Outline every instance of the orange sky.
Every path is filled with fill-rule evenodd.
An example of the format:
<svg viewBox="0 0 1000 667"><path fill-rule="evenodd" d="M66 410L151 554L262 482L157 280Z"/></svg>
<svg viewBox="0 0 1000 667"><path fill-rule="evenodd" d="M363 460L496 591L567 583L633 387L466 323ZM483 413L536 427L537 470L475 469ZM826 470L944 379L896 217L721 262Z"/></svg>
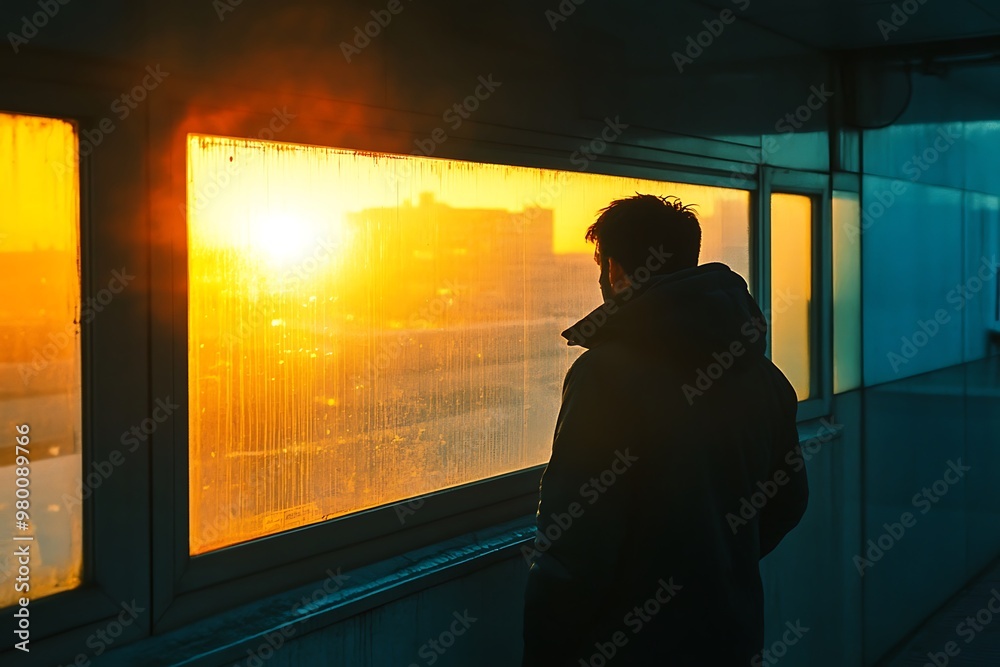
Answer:
<svg viewBox="0 0 1000 667"><path fill-rule="evenodd" d="M411 156L376 156L348 150L196 135L190 135L188 188L195 238L210 245L267 246L292 261L318 236L342 232L344 213L375 207L400 205L407 201L418 202L421 193L431 192L436 200L458 208L497 208L515 212L534 205L554 209L554 253L592 253L594 248L582 240L586 227L596 218L596 212L612 200L639 192L679 196L686 202L697 203L702 219L713 217L719 204L725 201L748 203L748 192L593 174L476 163ZM250 221L231 212L250 209Z"/></svg>

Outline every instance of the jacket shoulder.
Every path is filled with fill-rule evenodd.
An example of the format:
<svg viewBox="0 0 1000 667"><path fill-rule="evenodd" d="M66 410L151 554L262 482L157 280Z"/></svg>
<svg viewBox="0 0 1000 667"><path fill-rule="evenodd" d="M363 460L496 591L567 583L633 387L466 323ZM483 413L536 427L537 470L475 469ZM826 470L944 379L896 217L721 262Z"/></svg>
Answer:
<svg viewBox="0 0 1000 667"><path fill-rule="evenodd" d="M609 341L584 351L571 365L567 375L600 375L604 376L615 371L621 371L625 365L635 357L636 353L627 346L616 341Z"/></svg>

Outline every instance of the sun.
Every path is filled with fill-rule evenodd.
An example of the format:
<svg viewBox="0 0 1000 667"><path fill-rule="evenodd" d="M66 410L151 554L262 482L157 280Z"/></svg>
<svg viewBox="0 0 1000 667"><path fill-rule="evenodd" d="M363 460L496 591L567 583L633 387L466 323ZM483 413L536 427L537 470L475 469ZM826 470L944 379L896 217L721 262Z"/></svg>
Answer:
<svg viewBox="0 0 1000 667"><path fill-rule="evenodd" d="M318 233L316 226L303 216L290 211L281 210L264 212L252 223L250 243L255 252L273 264L285 265L301 261L309 254L310 247L315 244Z"/></svg>

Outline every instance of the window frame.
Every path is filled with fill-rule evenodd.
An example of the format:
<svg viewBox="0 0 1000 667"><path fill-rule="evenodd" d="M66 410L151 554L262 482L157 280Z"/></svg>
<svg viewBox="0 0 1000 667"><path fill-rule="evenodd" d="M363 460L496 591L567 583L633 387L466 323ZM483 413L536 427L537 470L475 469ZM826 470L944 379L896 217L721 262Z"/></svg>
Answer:
<svg viewBox="0 0 1000 667"><path fill-rule="evenodd" d="M141 108L130 122L120 121L106 136L98 127L116 96L136 83L132 68L102 67L31 53L0 57L0 80L13 85L0 86L0 108L3 112L63 119L76 124L78 143L86 131L102 133L103 141L87 155L79 154L79 266L81 309L105 287L113 270L135 268L136 278L89 323L80 322L82 484L94 463L108 461L111 452L117 451L120 433L150 415L147 393L146 302L141 270L145 263L145 244L128 243L126 231L141 231L146 193L143 145L145 125ZM30 601L31 658L47 664L65 661L69 646L80 652L122 613L122 605L133 603L144 611L115 638L112 645L124 644L149 634L149 569L127 567L131 561L147 558L150 532L147 488L149 452L141 448L132 453L83 500L83 570L81 586Z"/></svg>
<svg viewBox="0 0 1000 667"><path fill-rule="evenodd" d="M762 173L758 211L762 221L759 232L758 260L761 266L769 269L756 274L761 281L758 302L765 314L771 311L771 194L794 194L808 196L812 202L811 236L812 240L812 302L810 316L810 397L798 403L797 422L802 422L829 415L832 406L833 384L833 369L832 346L833 342L832 205L832 178L830 174L769 167L762 167ZM767 353L772 358L772 338L769 334Z"/></svg>
<svg viewBox="0 0 1000 667"><path fill-rule="evenodd" d="M188 458L186 221L177 204L185 202L187 134L192 133L256 139L271 115L262 111L248 111L240 121L227 116L225 124L202 121L195 124L185 118L179 105L161 105L151 133L151 154L170 156L154 170L153 182L166 184L165 191L153 197L166 201L156 219L171 240L169 247L154 247L150 270L154 276L170 275L169 293L153 297L154 319L173 323L152 330L152 397L171 395L183 407L153 435L153 590L154 632L167 631L219 611L323 577L327 567L349 569L535 512L538 486L544 464L352 514L194 556L188 555ZM320 115L299 115L273 141L411 155L411 140L427 136L439 124L427 116L369 108L337 103L343 118L364 119L365 123L333 125ZM434 157L574 172L568 156L585 141L575 137L469 123L463 124L463 136L453 136L438 147ZM736 162L720 157L698 157L625 143L614 143L586 172L719 187L750 192L751 201L749 243L752 249L755 225L752 204L756 178L741 178L741 188L729 182ZM418 504L421 508L401 525L395 509ZM733 144L720 150L735 156L746 150ZM595 122L593 136L598 136L603 124Z"/></svg>

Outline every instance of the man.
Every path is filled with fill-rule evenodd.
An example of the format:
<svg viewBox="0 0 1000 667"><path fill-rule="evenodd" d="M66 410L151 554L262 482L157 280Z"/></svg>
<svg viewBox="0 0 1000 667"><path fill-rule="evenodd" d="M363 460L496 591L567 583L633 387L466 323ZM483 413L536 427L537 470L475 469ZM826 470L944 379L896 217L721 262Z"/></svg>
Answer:
<svg viewBox="0 0 1000 667"><path fill-rule="evenodd" d="M698 264L702 231L694 211L674 198L641 195L612 202L587 231L586 239L594 243L605 303L563 334L570 344L587 348L566 374L551 458L542 476L536 535L526 593L523 666L749 666L764 645L763 594L758 564L800 520L807 503L807 483L796 431L797 396L785 377L766 356L766 323L744 280L722 263ZM758 509L761 488L773 492ZM756 494L753 514L742 504Z"/></svg>

